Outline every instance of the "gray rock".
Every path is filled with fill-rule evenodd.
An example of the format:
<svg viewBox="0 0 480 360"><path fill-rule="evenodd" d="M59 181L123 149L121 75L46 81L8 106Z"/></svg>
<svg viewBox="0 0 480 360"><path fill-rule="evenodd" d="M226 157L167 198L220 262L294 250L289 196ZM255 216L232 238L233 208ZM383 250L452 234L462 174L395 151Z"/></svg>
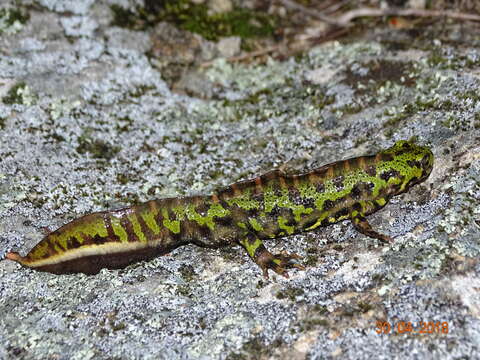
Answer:
<svg viewBox="0 0 480 360"><path fill-rule="evenodd" d="M110 1L38 1L39 7L27 7L31 18L17 30L0 35L0 258L11 249L26 254L43 236L45 226L52 230L81 215L163 197L212 192L215 188L290 164L299 172L341 159L377 151L400 139L414 138L432 148L436 161L430 179L391 201L385 208L369 217L373 227L395 238L395 243L386 246L356 233L349 222L266 242L268 249L299 253L308 270L290 272L290 278L263 279L258 268L239 247L214 250L185 245L162 257L115 271L103 270L97 275L55 275L24 269L9 261L0 261L0 359L223 359L246 358L310 359L474 358L479 346L480 202L479 80L480 53L474 36L457 49L456 44L430 44L419 51L393 49L387 41L360 40L346 44L332 42L312 49L299 59L256 65L232 64L220 58L189 82L180 76L188 66L195 66L216 56L215 44L164 24L148 33L109 26ZM173 74L185 84L181 96L167 85L168 74ZM418 332L426 321L424 336L407 332L409 321ZM171 70L177 60L184 68ZM136 1L123 1L133 9Z"/></svg>
<svg viewBox="0 0 480 360"><path fill-rule="evenodd" d="M227 37L219 40L217 44L217 48L220 54L221 55L225 57L231 57L238 54L240 52L241 38L239 37Z"/></svg>

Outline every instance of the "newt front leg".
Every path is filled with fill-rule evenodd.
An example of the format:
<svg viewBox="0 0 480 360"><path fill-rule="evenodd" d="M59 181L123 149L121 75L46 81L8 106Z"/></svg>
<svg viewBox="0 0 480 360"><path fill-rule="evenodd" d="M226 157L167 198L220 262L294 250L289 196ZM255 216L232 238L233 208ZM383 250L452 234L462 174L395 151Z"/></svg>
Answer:
<svg viewBox="0 0 480 360"><path fill-rule="evenodd" d="M278 274L288 278L287 269L294 268L304 270L305 267L293 261L301 258L298 254L283 252L280 254L273 254L268 251L261 240L256 235L249 233L239 243L247 252L252 259L262 270L264 277L268 279L269 277L268 272L269 268Z"/></svg>

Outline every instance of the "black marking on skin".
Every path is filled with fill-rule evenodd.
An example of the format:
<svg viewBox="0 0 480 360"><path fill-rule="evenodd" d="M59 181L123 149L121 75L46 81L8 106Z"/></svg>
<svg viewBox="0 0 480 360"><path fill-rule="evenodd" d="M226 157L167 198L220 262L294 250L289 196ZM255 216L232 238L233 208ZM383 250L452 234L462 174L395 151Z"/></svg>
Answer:
<svg viewBox="0 0 480 360"><path fill-rule="evenodd" d="M371 204L373 209L372 208L372 212L374 212L378 210L384 206L381 206L381 205L376 202L378 201L370 201L369 203Z"/></svg>
<svg viewBox="0 0 480 360"><path fill-rule="evenodd" d="M277 184L272 185L273 194L277 197L282 197L284 191L285 190L281 188L279 183L275 183Z"/></svg>
<svg viewBox="0 0 480 360"><path fill-rule="evenodd" d="M254 208L252 209L246 210L247 217L250 218L258 218L259 209Z"/></svg>
<svg viewBox="0 0 480 360"><path fill-rule="evenodd" d="M256 237L253 234L249 233L246 238L249 245L254 245L256 241Z"/></svg>
<svg viewBox="0 0 480 360"><path fill-rule="evenodd" d="M164 228L163 223L163 221L164 219L160 209L159 209L157 213L154 217L154 219L159 229L160 227L160 229Z"/></svg>
<svg viewBox="0 0 480 360"><path fill-rule="evenodd" d="M119 236L115 234L114 230L112 225L110 216L108 214L104 214L103 219L105 226L107 230L108 238L113 242L119 242L120 240Z"/></svg>
<svg viewBox="0 0 480 360"><path fill-rule="evenodd" d="M402 149L406 149L410 150L412 147L410 143L409 142L405 142L401 144L402 148Z"/></svg>
<svg viewBox="0 0 480 360"><path fill-rule="evenodd" d="M286 219L288 220L284 223L288 226L291 226L295 227L297 226L297 222L295 221L293 217L289 219Z"/></svg>
<svg viewBox="0 0 480 360"><path fill-rule="evenodd" d="M57 242L55 242L56 246L61 248L62 250L66 251L68 249L68 245L67 244L63 245L61 243ZM53 242L49 242L52 243L53 245Z"/></svg>
<svg viewBox="0 0 480 360"><path fill-rule="evenodd" d="M191 222L193 223L189 224L191 226L196 229L197 229L197 232L202 239L206 239L207 240L211 238L212 238L212 232L208 226L204 225L198 225L198 224Z"/></svg>
<svg viewBox="0 0 480 360"><path fill-rule="evenodd" d="M168 230L169 236L167 239L170 243L175 244L179 243L182 244L188 243L189 241L193 241L192 237L187 235L190 228L186 227L192 225L188 224L189 220L186 220L181 222L180 227L180 231L177 233L171 232L173 231ZM199 227L194 229L199 229L202 227L198 226Z"/></svg>
<svg viewBox="0 0 480 360"><path fill-rule="evenodd" d="M365 189L366 192L370 195L372 195L374 187L375 187L375 184L372 182L368 182L370 183L363 183L366 184Z"/></svg>
<svg viewBox="0 0 480 360"><path fill-rule="evenodd" d="M293 210L289 208L281 208L281 210L279 216L283 217L285 220L285 222L288 226L289 224L294 226L296 223L291 224L290 222L293 221L295 221L294 218ZM277 221L277 219L274 220Z"/></svg>
<svg viewBox="0 0 480 360"><path fill-rule="evenodd" d="M275 217L280 216L281 214L281 208L277 205L275 205L271 210L269 214L270 216Z"/></svg>
<svg viewBox="0 0 480 360"><path fill-rule="evenodd" d="M262 206L263 208L264 198L264 194L262 193L259 193L255 194L251 197L253 201L255 201L259 203L261 208ZM226 207L224 206L224 208L228 208ZM226 206L228 206L227 204Z"/></svg>
<svg viewBox="0 0 480 360"><path fill-rule="evenodd" d="M373 191L375 184L371 182L359 182L353 186L350 192L350 196L355 200L357 200L361 199L365 197L364 194L371 195Z"/></svg>
<svg viewBox="0 0 480 360"><path fill-rule="evenodd" d="M358 183L352 187L352 188L350 192L351 197L356 200L360 199L362 194L362 192Z"/></svg>
<svg viewBox="0 0 480 360"><path fill-rule="evenodd" d="M233 195L233 193L230 187L228 186L226 187L224 187L217 190L216 193L220 200L225 201L223 200L230 199Z"/></svg>
<svg viewBox="0 0 480 360"><path fill-rule="evenodd" d="M307 207L315 208L315 202L313 198L306 197L302 197L299 190L293 187L289 189L289 199L293 204L298 205L303 205Z"/></svg>
<svg viewBox="0 0 480 360"><path fill-rule="evenodd" d="M294 204L302 205L306 208L316 209L315 208L315 200L311 198L302 198L300 202Z"/></svg>
<svg viewBox="0 0 480 360"><path fill-rule="evenodd" d="M215 224L231 228L234 226L233 222L233 218L230 216L227 216L223 217L215 218Z"/></svg>
<svg viewBox="0 0 480 360"><path fill-rule="evenodd" d="M343 208L335 213L334 218L337 220L343 216L347 216L349 213L349 212L348 208L344 208L346 207Z"/></svg>
<svg viewBox="0 0 480 360"><path fill-rule="evenodd" d="M95 245L95 244L92 237L91 236L84 233L80 233L79 235L83 240L83 245Z"/></svg>
<svg viewBox="0 0 480 360"><path fill-rule="evenodd" d="M208 214L208 209L209 211L210 206L208 206L205 202L201 202L195 207L195 211L200 215L204 217Z"/></svg>
<svg viewBox="0 0 480 360"><path fill-rule="evenodd" d="M223 199L220 199L219 197L219 203L217 203L225 209L230 209L230 207L227 202ZM215 218L218 219L220 218Z"/></svg>
<svg viewBox="0 0 480 360"><path fill-rule="evenodd" d="M414 168L412 167L416 167L420 169L422 168L422 166L420 162L421 161L415 160L408 160L407 162L408 166Z"/></svg>
<svg viewBox="0 0 480 360"><path fill-rule="evenodd" d="M98 234L97 234L92 238L92 242L97 245L100 245L108 242L108 237L103 237Z"/></svg>
<svg viewBox="0 0 480 360"><path fill-rule="evenodd" d="M343 176L339 176L335 178L332 181L338 191L339 191L343 190L344 186L343 181L344 181L344 177Z"/></svg>
<svg viewBox="0 0 480 360"><path fill-rule="evenodd" d="M325 191L325 187L323 183L317 183L316 186L316 191L319 193L323 193Z"/></svg>
<svg viewBox="0 0 480 360"><path fill-rule="evenodd" d="M358 212L362 211L362 207L360 203L359 202L355 202L352 207L352 209L358 211Z"/></svg>
<svg viewBox="0 0 480 360"><path fill-rule="evenodd" d="M366 173L370 176L375 177L376 175L376 167L373 165L369 165L371 166L368 166L365 170Z"/></svg>
<svg viewBox="0 0 480 360"><path fill-rule="evenodd" d="M294 188L293 186L289 188L288 191L289 198L292 202L297 204L303 201L303 199L301 195L299 190L295 187Z"/></svg>
<svg viewBox="0 0 480 360"><path fill-rule="evenodd" d="M195 222L194 221L185 219L180 222L180 228L179 226L180 231L176 234L174 235L179 235L181 239L187 240L188 241L196 237L198 237L200 226ZM174 234L172 231L172 235Z"/></svg>
<svg viewBox="0 0 480 360"><path fill-rule="evenodd" d="M163 229L161 228L165 228L163 224L164 216L163 218L162 209L163 207L167 205L163 203L163 202L159 200L155 200L156 202L157 213L154 217L154 219L157 224L158 228Z"/></svg>
<svg viewBox="0 0 480 360"><path fill-rule="evenodd" d="M402 149L395 153L397 156L401 156L409 152L409 149L402 148Z"/></svg>
<svg viewBox="0 0 480 360"><path fill-rule="evenodd" d="M136 242L139 240L138 239L133 229L133 226L129 219L128 220L127 216L123 216L120 220L120 222L127 234L128 241L131 242Z"/></svg>
<svg viewBox="0 0 480 360"><path fill-rule="evenodd" d="M360 215L359 215L355 217L357 218L355 219L358 219L358 222L356 223L361 223L366 221L366 218L364 216ZM355 225L355 222L354 223Z"/></svg>
<svg viewBox="0 0 480 360"><path fill-rule="evenodd" d="M136 217L139 224L141 230L145 236L147 240L155 238L154 237L154 235L152 231L148 226L141 215L140 214L136 214Z"/></svg>
<svg viewBox="0 0 480 360"><path fill-rule="evenodd" d="M392 178L398 177L400 175L398 171L396 170L391 169L382 173L381 172L380 178L387 182L388 182L389 179Z"/></svg>
<svg viewBox="0 0 480 360"><path fill-rule="evenodd" d="M324 227L329 225L330 223L328 219L328 217L324 219L321 221L321 226L325 226Z"/></svg>
<svg viewBox="0 0 480 360"><path fill-rule="evenodd" d="M316 218L311 218L307 219L303 225L301 226L304 228L308 228L316 224L318 219L315 217Z"/></svg>
<svg viewBox="0 0 480 360"><path fill-rule="evenodd" d="M412 186L416 184L416 183L420 181L419 180L417 177L412 177L409 181L406 187L407 189Z"/></svg>
<svg viewBox="0 0 480 360"><path fill-rule="evenodd" d="M238 221L242 221L241 222L245 221L246 217L245 210L237 206L235 206L230 208L230 216L234 221L234 226L236 226ZM218 219L214 220L217 221L217 220Z"/></svg>
<svg viewBox="0 0 480 360"><path fill-rule="evenodd" d="M67 248L71 249L75 248L79 248L82 245L75 236L71 236L67 241Z"/></svg>
<svg viewBox="0 0 480 360"><path fill-rule="evenodd" d="M323 210L326 211L327 211L333 208L334 206L334 202L328 199L324 201L323 206Z"/></svg>

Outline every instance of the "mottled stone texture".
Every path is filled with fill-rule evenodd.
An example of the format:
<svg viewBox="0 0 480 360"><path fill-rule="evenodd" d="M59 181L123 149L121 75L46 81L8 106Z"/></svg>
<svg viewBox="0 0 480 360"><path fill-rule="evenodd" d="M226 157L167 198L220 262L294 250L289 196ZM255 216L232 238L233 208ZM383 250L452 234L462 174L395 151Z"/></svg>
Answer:
<svg viewBox="0 0 480 360"><path fill-rule="evenodd" d="M480 324L479 276L480 126L479 36L453 24L414 31L376 29L375 35L347 43L330 42L283 62L268 60L264 65L232 64L218 56L216 44L190 34L186 42L195 44L195 52L154 36L160 25L139 29L112 26L112 4L132 9L142 1L22 1L0 4L28 13L29 17L0 21L0 258L10 249L23 255L45 235L45 226L52 230L83 214L134 205L155 198L211 193L213 189L275 169L305 171L337 160L379 151L402 139L414 138L434 151L435 165L430 177L368 218L373 227L395 239L388 246L356 233L351 223L342 223L265 243L274 252L288 251L302 255L306 271L291 271L289 280L277 276L265 281L240 247L215 250L184 246L167 255L120 270L103 270L97 275L55 275L27 270L9 261L0 261L0 358L17 359L299 359L342 358L352 359L393 358L472 358L479 352ZM182 51L192 55L177 68L168 56L180 58ZM408 321L418 332L426 321L426 335L408 333ZM198 71L201 61L212 63ZM390 334L377 334L387 329L392 326Z"/></svg>

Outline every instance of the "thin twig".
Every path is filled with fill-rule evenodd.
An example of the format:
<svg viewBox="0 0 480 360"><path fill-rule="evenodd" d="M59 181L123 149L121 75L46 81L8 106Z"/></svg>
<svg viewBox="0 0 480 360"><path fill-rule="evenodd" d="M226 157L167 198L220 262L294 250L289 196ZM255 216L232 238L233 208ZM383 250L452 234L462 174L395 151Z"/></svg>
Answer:
<svg viewBox="0 0 480 360"><path fill-rule="evenodd" d="M462 20L480 21L480 17L479 15L443 10L408 9L388 9L366 8L359 8L347 12L336 19L336 24L340 26L347 26L353 19L360 17L364 17L395 16L404 16L427 17L445 17Z"/></svg>
<svg viewBox="0 0 480 360"><path fill-rule="evenodd" d="M352 10L345 13L341 16L336 18L332 18L322 13L310 8L305 7L291 0L279 0L287 7L298 10L311 16L321 20L329 24L340 27L340 30L307 38L311 42L324 42L340 36L345 33L354 19L361 17L398 16L431 17L445 17L462 20L480 21L480 15L471 14L442 10L406 9L391 9L361 8ZM281 43L262 49L237 56L232 57L225 59L229 62L233 62L245 60L268 54L274 52L280 52L281 48L287 44ZM209 61L199 65L203 68L211 66L213 62ZM305 48L305 45L293 50L293 53Z"/></svg>
<svg viewBox="0 0 480 360"><path fill-rule="evenodd" d="M349 31L346 27L341 29L338 29L332 32L328 32L321 35L309 36L302 40L306 40L304 44L297 47L291 46L289 47L286 43L282 43L271 46L255 51L250 52L240 55L227 58L226 57L226 61L231 62L237 62L247 60L265 55L276 52L282 54L282 48L290 51L286 52L287 56L291 56L297 53L305 50L312 46L312 44L318 45L318 44L335 39ZM210 61L199 64L200 68L205 68L209 67L213 65L213 61Z"/></svg>
<svg viewBox="0 0 480 360"><path fill-rule="evenodd" d="M348 4L352 0L347 0L339 1L337 0L327 7L323 8L322 10L325 14L325 15L334 13L340 9Z"/></svg>
<svg viewBox="0 0 480 360"><path fill-rule="evenodd" d="M306 7L295 2L296 1L288 0L280 0L280 1L284 6L289 8L292 9L300 11L312 17L314 17L320 20L333 25L338 25L338 22L334 19L333 19L314 9Z"/></svg>
<svg viewBox="0 0 480 360"><path fill-rule="evenodd" d="M407 9L397 9L393 8L381 9L364 7L349 11L337 18L330 17L316 10L299 4L292 0L279 0L283 5L289 8L294 9L332 25L340 26L342 27L350 25L351 21L357 18L362 17L398 16L434 17L444 17L462 20L480 21L480 15L471 14L445 10L437 10L415 9L411 8Z"/></svg>
<svg viewBox="0 0 480 360"><path fill-rule="evenodd" d="M337 9L343 6L347 3L351 1L349 0L332 0L328 1L323 1L320 5L316 6L316 10L321 12L325 14L333 12ZM332 9L334 10L332 12L331 8Z"/></svg>
<svg viewBox="0 0 480 360"><path fill-rule="evenodd" d="M275 45L258 50L239 55L226 58L227 62L235 62L257 57L271 53L275 51L278 51L285 44L279 44ZM209 61L201 64L200 65L201 69L202 68L208 67L212 65L214 61Z"/></svg>

